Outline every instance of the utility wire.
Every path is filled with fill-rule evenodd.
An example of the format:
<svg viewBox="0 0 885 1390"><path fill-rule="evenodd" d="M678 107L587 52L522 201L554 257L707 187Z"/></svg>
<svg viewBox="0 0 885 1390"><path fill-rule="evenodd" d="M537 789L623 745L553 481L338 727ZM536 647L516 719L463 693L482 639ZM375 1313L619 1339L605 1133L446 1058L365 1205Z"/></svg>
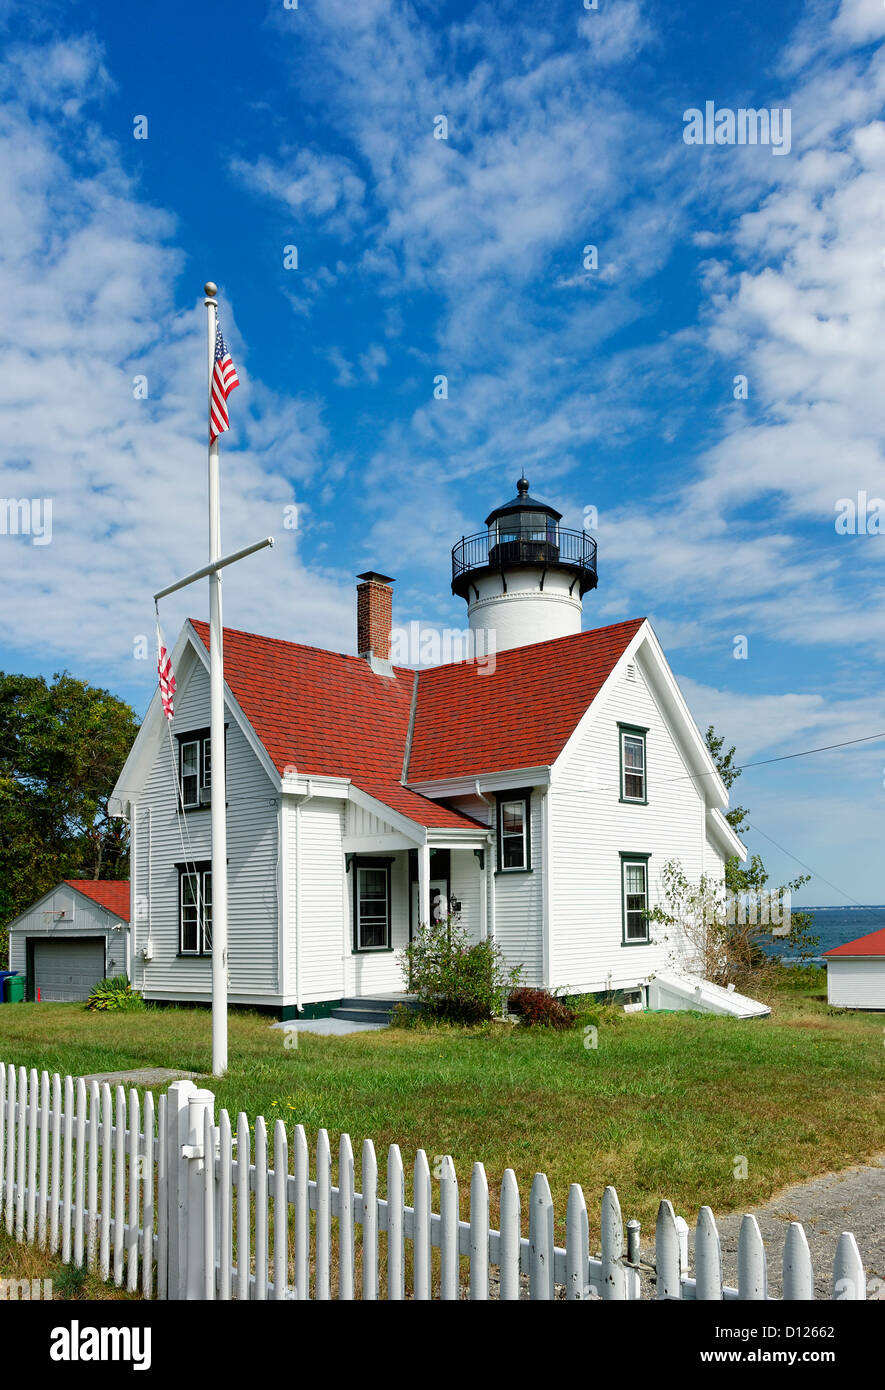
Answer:
<svg viewBox="0 0 885 1390"><path fill-rule="evenodd" d="M845 898L853 905L861 910L874 912L878 910L875 906L866 905L858 902L847 893L781 845L754 823L748 823L748 828L761 835L780 851L809 872L814 877L818 879ZM876 925L885 926L885 922L880 921Z"/></svg>

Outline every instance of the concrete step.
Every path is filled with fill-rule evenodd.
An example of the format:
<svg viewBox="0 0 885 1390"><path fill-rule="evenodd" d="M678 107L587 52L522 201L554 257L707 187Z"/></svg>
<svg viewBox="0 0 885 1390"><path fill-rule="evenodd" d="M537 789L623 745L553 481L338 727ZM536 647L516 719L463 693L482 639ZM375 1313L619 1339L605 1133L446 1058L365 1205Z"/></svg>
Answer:
<svg viewBox="0 0 885 1390"><path fill-rule="evenodd" d="M385 996L378 996L364 996L343 998L338 1008L343 1009L376 1012L383 1014L389 1014L396 1005L401 1005L416 1011L420 1006L416 997L409 995L393 995Z"/></svg>
<svg viewBox="0 0 885 1390"><path fill-rule="evenodd" d="M331 1018L354 1022L376 1024L386 1024L390 1022L390 1010L385 1010L338 1007L331 1011Z"/></svg>

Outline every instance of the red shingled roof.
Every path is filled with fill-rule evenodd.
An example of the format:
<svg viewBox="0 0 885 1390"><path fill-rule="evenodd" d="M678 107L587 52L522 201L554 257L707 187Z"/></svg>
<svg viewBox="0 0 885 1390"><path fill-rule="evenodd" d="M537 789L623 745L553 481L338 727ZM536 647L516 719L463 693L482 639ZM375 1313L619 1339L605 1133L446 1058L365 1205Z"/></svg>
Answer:
<svg viewBox="0 0 885 1390"><path fill-rule="evenodd" d="M130 918L130 885L128 881L65 879L65 883L99 904L117 917L128 922Z"/></svg>
<svg viewBox="0 0 885 1390"><path fill-rule="evenodd" d="M885 929L881 929L850 942L842 944L823 953L825 957L837 956L858 957L885 957Z"/></svg>
<svg viewBox="0 0 885 1390"><path fill-rule="evenodd" d="M225 679L278 771L294 766L299 773L348 777L359 788L420 825L434 828L473 829L476 821L401 785L415 673L399 667L392 678L377 676L363 658L225 629ZM191 620L196 631L208 649L210 632L207 623Z"/></svg>
<svg viewBox="0 0 885 1390"><path fill-rule="evenodd" d="M473 828L474 820L401 784L416 672L396 667L392 678L377 676L362 658L225 629L225 678L278 771L293 765L300 773L348 777L360 789L419 824L430 827ZM412 782L552 764L644 620L639 619L498 653L492 674L472 661L421 670L417 676L417 705L407 777ZM208 649L209 625L192 619L192 625Z"/></svg>
<svg viewBox="0 0 885 1390"><path fill-rule="evenodd" d="M408 771L409 782L552 765L609 674L645 620L640 618L599 629L499 652L491 674L475 663L456 663L420 671L417 714Z"/></svg>

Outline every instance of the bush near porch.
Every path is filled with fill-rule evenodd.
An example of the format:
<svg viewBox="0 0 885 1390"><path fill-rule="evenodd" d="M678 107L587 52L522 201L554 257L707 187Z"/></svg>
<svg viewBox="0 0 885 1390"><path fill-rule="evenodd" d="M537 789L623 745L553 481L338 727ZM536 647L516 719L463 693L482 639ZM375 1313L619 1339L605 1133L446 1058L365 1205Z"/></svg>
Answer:
<svg viewBox="0 0 885 1390"><path fill-rule="evenodd" d="M407 1171L419 1146L431 1157L451 1152L462 1184L462 1216L468 1210L471 1163L485 1162L493 1195L506 1166L514 1167L524 1196L537 1169L549 1174L561 1239L569 1182L582 1183L593 1223L604 1184L615 1183L626 1215L652 1225L660 1196L670 1196L678 1212L692 1219L702 1202L723 1213L761 1202L790 1182L867 1160L882 1149L885 1114L881 1016L830 1010L814 976L793 990L785 970L783 986L771 995L772 1019L747 1022L693 1014L631 1014L602 1006L592 1012L599 1046L587 1047L586 1013L575 1030L559 1031L492 1023L472 1028L391 1029L342 1037L299 1034L297 1049L284 1047L285 1033L255 1013L232 1011L230 1019L230 1073L221 1081L207 1080L221 1108L305 1125L312 1143L320 1126L328 1128L335 1148L339 1131L401 1146ZM150 1008L142 1013L89 1013L77 1004L0 1005L0 1060L80 1075L154 1065L207 1071L210 1057L210 1014L199 1008ZM747 1157L747 1179L734 1178L737 1156Z"/></svg>

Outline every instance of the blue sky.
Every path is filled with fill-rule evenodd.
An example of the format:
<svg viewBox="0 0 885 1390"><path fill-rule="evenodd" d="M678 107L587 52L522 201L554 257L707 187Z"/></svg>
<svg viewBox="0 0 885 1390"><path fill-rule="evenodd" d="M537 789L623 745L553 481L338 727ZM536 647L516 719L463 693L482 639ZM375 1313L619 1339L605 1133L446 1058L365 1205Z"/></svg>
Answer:
<svg viewBox="0 0 885 1390"><path fill-rule="evenodd" d="M644 0L488 5L339 0L285 4L22 5L6 1L2 22L0 146L0 497L53 499L52 544L0 535L0 666L48 674L65 667L147 707L155 674L137 639L151 633L151 592L205 560L204 279L219 281L223 323L243 384L231 399L233 431L223 440L225 549L274 533L278 546L232 571L225 585L226 623L346 651L354 650L354 574L370 566L396 576L396 622L460 627L465 611L449 592L451 544L512 493L519 471L576 526L596 507L601 586L585 599L585 626L649 615L701 726L712 720L749 762L885 730L881 690L885 624L881 536L836 532L839 499L885 494L882 448L885 166L885 11L878 0L649 4ZM738 788L760 828L857 901L881 902L885 742L746 772ZM710 100L721 108L790 109L791 147L685 144L683 113ZM167 635L208 602L196 593L163 606ZM758 833L747 837L780 879L799 870ZM802 895L812 903L846 901L819 878ZM584 246L598 247L598 269L584 269ZM448 377L448 400L432 397L437 375ZM134 377L147 377L148 399L135 399ZM147 117L147 139L134 139L135 117Z"/></svg>

